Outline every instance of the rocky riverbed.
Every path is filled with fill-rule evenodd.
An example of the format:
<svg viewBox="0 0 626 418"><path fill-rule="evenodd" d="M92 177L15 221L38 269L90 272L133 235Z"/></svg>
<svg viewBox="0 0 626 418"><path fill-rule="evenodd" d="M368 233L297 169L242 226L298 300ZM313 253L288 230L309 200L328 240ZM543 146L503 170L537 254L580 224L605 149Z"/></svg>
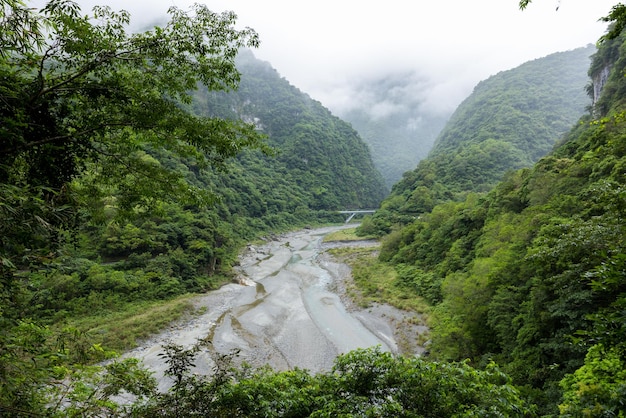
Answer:
<svg viewBox="0 0 626 418"><path fill-rule="evenodd" d="M350 269L344 264L337 262L324 251L323 236L341 227L329 227L294 232L274 237L261 246L249 246L240 258L239 281L198 297L193 301L197 314L174 325L124 355L142 359L145 366L154 371L161 389L165 390L170 383L162 377L166 366L161 356L163 344L170 342L189 348L200 340L209 342L197 358L195 373L211 374L217 357L237 351L236 363L246 362L254 367L268 365L278 371L297 367L307 369L313 373L330 370L336 356L354 349L375 346L394 353L419 354L423 351L415 336L426 331L415 315L384 305L376 305L360 308L349 299L346 289L350 286Z"/></svg>

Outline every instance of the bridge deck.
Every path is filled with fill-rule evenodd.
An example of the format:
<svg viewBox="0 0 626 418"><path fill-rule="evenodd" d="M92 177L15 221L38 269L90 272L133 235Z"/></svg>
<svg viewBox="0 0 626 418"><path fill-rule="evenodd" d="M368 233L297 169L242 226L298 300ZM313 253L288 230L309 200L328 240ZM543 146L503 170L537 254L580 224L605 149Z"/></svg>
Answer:
<svg viewBox="0 0 626 418"><path fill-rule="evenodd" d="M349 223L353 218L355 215L360 214L367 214L374 213L377 211L375 210L364 210L358 209L360 210L348 210L338 211L339 213L344 214L349 214L348 218L346 219L345 223Z"/></svg>

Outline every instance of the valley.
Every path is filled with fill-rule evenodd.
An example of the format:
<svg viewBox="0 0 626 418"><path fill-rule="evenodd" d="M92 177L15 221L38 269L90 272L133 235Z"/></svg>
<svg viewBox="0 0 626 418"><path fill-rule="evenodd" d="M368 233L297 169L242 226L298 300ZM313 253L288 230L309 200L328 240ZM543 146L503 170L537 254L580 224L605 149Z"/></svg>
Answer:
<svg viewBox="0 0 626 418"><path fill-rule="evenodd" d="M75 1L55 0L40 10L9 0L0 9L0 88L0 413L11 417L146 416L435 416L624 416L626 393L626 225L626 78L626 6L619 5L603 21L610 24L606 35L587 47L555 53L482 80L446 121L420 118L427 110L406 76L376 79L362 88L389 105L373 119L367 102L346 121L294 86L250 50L259 46L259 34L250 28L237 29L235 13L216 14L200 3L185 11L172 7L165 25L131 33L128 14L105 7L85 12ZM347 208L368 208L359 226L345 225Z"/></svg>

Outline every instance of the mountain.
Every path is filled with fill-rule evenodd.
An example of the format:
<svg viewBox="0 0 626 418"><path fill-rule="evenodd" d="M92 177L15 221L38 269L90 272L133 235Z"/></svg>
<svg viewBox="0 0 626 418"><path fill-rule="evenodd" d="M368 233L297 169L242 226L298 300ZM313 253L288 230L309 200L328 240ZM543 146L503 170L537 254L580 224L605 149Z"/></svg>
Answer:
<svg viewBox="0 0 626 418"><path fill-rule="evenodd" d="M310 376L305 369L276 373L266 368L233 370L230 362L237 352L215 358L214 375L207 380L190 369L212 335L188 348L167 341L162 355L173 387L164 395L135 358L114 359L113 349L123 350L184 315L198 313L186 294L208 290L232 280L237 256L244 243L290 228L340 220L338 207L377 205L385 190L365 145L352 128L280 78L270 66L244 54L240 58L242 90L227 95L198 91L192 99L186 93L199 77L220 88L236 79L230 59L243 33L231 32L232 14L215 15L197 4L195 18L180 13L167 28L127 37L123 29L129 17L106 8L96 9L97 23L81 14L74 2L53 3L40 14L12 1L3 11L15 30L2 37L8 51L0 55L0 111L4 143L0 181L0 411L9 416L126 415L229 415L242 412L257 416L355 415L382 416L625 416L626 391L626 119L626 35L604 37L590 65L592 107L563 135L555 132L553 150L539 158L545 146L538 134L517 135L549 124L542 113L525 114L543 105L535 102L520 112L504 88L480 104L490 112L466 112L464 119L482 121L441 140L433 151L432 170L410 172L379 211L389 232L361 270L384 274L385 287L393 286L402 299L422 298L430 303L422 312L431 329L428 358L402 358L376 349L355 351L339 357L329 374ZM613 35L624 29L624 6L612 11ZM185 110L207 115L246 119L255 125L217 118L201 119ZM266 134L269 148L258 142L257 130ZM533 74L522 89L532 91ZM40 31L41 19L54 23ZM455 156L441 164L434 158ZM556 92L541 99L552 103ZM207 60L206 51L219 51Z"/></svg>
<svg viewBox="0 0 626 418"><path fill-rule="evenodd" d="M587 47L553 54L525 63L514 69L501 72L478 84L471 95L458 107L437 139L429 156L435 157L452 152L459 153L459 149L472 144L478 144L491 140L509 143L521 154L516 157L516 165L529 166L552 149L555 138L568 131L591 102L584 87L589 83L587 72L589 68L591 55L597 50L594 45L588 45ZM475 179L475 173L459 173L465 177Z"/></svg>
<svg viewBox="0 0 626 418"><path fill-rule="evenodd" d="M237 66L241 73L241 79L238 90L229 93L219 92L209 94L205 91L199 91L194 108L197 113L242 119L255 123L259 130L268 135L268 143L278 151L276 158L262 158L261 165L256 164L254 169L245 165L256 163L245 156L239 160L246 170L258 170L248 180L262 188L279 180L288 185L289 191L275 188L263 192L267 199L273 196L297 195L296 200L282 210L289 211L300 206L315 210L337 210L347 208L375 208L388 193L381 175L375 167L368 147L355 130L347 123L332 115L330 111L284 80L269 63L256 59L250 50L245 50L238 55Z"/></svg>
<svg viewBox="0 0 626 418"><path fill-rule="evenodd" d="M431 210L437 203L461 198L468 192L484 192L493 187L507 171L530 166L553 147L554 143L573 125L591 102L584 89L588 82L587 71L595 46L589 46L569 51L556 53L524 64L516 68L501 72L479 83L471 95L461 103L437 138L427 158L423 159L413 171L407 172L395 186L383 206L392 205L409 218Z"/></svg>
<svg viewBox="0 0 626 418"><path fill-rule="evenodd" d="M381 78L361 80L351 87L351 94L355 103L351 108L337 111L337 115L352 124L370 148L374 163L385 179L386 185L390 188L401 179L404 172L414 169L418 162L427 156L436 138L450 116L451 111L431 109L426 96L430 88L429 81L412 72L402 72L397 74L390 74Z"/></svg>
<svg viewBox="0 0 626 418"><path fill-rule="evenodd" d="M57 326L80 323L79 329L96 335L96 342L121 350L134 343L127 333L145 336L145 331L123 321L108 322L102 318L113 317L139 304L157 303L185 293L207 291L233 279L232 268L243 245L261 236L299 227L345 220L338 210L377 207L386 193L384 182L372 162L367 146L354 129L284 80L269 64L258 60L249 52L243 52L237 63L241 75L240 90L214 94L200 88L186 106L197 114L226 118L242 118L253 123L265 136L271 151L243 150L237 156L212 167L201 167L193 154L178 155L166 149L137 142L137 159L149 167L163 167L181 177L164 178L194 193L208 191L214 200L203 206L193 201L175 201L151 192L152 178L133 172L111 181L108 171L88 166L84 174L73 182L72 187L83 206L71 239L61 241L59 255L49 273L28 275L28 288L23 289L28 304L20 307L20 314ZM148 194L147 205L128 204L125 195Z"/></svg>
<svg viewBox="0 0 626 418"><path fill-rule="evenodd" d="M626 391L626 329L624 317L626 302L626 228L623 221L626 211L626 168L624 80L626 36L615 39L603 41L593 58L589 72L592 82L587 90L595 97L590 115L569 115L578 119L564 136L554 135L555 148L533 165L509 172L487 192L469 192L465 198L439 203L385 237L379 260L393 264L397 272L396 285L433 303L431 356L440 360L467 360L480 367L494 360L537 407L538 416L607 416L624 414L623 398ZM436 159L453 152L460 159L462 151L507 134L518 139L518 131L541 132L553 121L561 122L561 118L535 113L531 119L511 105L513 93L500 89L501 98L490 96L508 111L508 123L471 123L475 115L488 115L475 106L480 103L502 121L490 100L467 99L474 107L457 112L432 153ZM548 145L543 141L512 141L505 142L507 149L516 149L513 161L507 153L506 163L538 156ZM465 174L459 182L448 176L438 183L452 190L449 197L457 197L463 186L472 185L473 190L485 190L492 180L476 169L477 181L470 185L471 176ZM439 176L426 183L418 167L413 183L404 178L408 192L418 193L438 182ZM452 132L464 133L463 125L482 128L472 137L487 139L468 144L456 141ZM543 101L556 102L561 98L543 95ZM499 163L490 160L487 167ZM465 125L460 117L470 119ZM586 55L589 50L574 52ZM549 109L538 103L534 107Z"/></svg>

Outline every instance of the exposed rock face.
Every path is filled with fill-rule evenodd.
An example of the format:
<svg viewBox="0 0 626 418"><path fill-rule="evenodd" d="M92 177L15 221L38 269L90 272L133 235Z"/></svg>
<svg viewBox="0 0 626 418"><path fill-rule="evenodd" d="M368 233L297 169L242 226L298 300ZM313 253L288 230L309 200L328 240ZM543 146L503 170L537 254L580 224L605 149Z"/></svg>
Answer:
<svg viewBox="0 0 626 418"><path fill-rule="evenodd" d="M608 79L610 72L611 68L610 64L607 64L601 68L602 69L592 76L593 90L593 104L595 105L601 94L602 90L606 83Z"/></svg>
<svg viewBox="0 0 626 418"><path fill-rule="evenodd" d="M245 286L256 286L256 282L255 282L251 279L241 274L240 274L235 277L234 282L240 285Z"/></svg>

